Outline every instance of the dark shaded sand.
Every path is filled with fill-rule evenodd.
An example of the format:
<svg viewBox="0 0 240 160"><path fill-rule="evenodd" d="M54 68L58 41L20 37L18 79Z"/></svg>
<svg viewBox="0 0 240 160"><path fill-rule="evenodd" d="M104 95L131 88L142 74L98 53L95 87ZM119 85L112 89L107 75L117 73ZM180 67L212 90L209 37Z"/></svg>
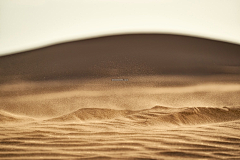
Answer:
<svg viewBox="0 0 240 160"><path fill-rule="evenodd" d="M202 75L223 74L240 75L240 46L235 44L199 38L185 36L154 34L141 34L139 35L120 35L97 38L66 43L60 44L26 52L0 57L0 83L23 80L39 81L54 80L62 80L105 77L118 77L134 75Z"/></svg>

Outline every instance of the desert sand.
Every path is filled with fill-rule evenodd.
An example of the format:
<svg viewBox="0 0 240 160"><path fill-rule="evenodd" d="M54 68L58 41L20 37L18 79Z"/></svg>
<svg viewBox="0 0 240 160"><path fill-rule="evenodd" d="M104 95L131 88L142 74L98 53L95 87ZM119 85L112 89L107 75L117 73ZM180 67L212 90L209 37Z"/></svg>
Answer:
<svg viewBox="0 0 240 160"><path fill-rule="evenodd" d="M240 159L240 60L240 46L227 43L196 38L172 35L121 35L66 43L8 56L0 57L0 145L0 159L135 159ZM127 81L117 80L115 79L127 79Z"/></svg>
<svg viewBox="0 0 240 160"><path fill-rule="evenodd" d="M0 137L0 157L4 159L68 159L81 158L106 159L110 158L117 159L132 159L136 158L151 159L188 159L199 158L212 159L240 159L240 153L239 147L240 143L240 112L239 100L240 90L240 83L224 82L213 83L210 79L208 83L199 83L197 79L182 77L178 77L177 81L175 86L166 86L166 84L158 84L159 80L167 82L169 78L158 77L135 77L129 78L129 82L113 82L108 79L95 80L83 82L79 81L41 82L27 82L19 84L6 84L1 86L1 93L2 97L0 102L2 109L0 113L1 128ZM193 84L189 85L185 82L190 80ZM148 85L141 82L148 80ZM173 82L174 77L169 77L172 81Z"/></svg>

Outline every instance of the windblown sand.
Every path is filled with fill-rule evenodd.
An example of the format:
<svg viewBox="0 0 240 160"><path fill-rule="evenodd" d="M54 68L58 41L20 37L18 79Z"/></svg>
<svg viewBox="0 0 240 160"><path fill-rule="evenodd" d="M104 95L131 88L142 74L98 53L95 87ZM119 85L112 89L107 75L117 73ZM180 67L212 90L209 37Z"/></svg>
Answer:
<svg viewBox="0 0 240 160"><path fill-rule="evenodd" d="M111 78L59 81L33 82L28 81L17 83L5 83L0 86L0 120L1 124L0 135L0 159L76 159L80 158L107 159L202 159L240 159L240 84L239 77L213 77L209 76L205 77L175 76L149 76L141 77L125 77L129 81L111 81Z"/></svg>

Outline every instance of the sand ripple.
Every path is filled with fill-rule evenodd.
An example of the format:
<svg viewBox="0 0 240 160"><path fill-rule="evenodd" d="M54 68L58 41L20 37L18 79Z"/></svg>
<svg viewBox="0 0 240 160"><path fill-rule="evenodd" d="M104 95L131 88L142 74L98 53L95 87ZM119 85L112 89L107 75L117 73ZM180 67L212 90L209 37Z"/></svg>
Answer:
<svg viewBox="0 0 240 160"><path fill-rule="evenodd" d="M4 123L0 128L0 159L76 159L80 158L105 159L184 159L240 159L240 114L239 107L225 108L205 108L207 107L172 108L157 106L151 109L136 111L101 109L81 109L66 115L43 121L30 121L22 123ZM112 116L103 117L107 113Z"/></svg>

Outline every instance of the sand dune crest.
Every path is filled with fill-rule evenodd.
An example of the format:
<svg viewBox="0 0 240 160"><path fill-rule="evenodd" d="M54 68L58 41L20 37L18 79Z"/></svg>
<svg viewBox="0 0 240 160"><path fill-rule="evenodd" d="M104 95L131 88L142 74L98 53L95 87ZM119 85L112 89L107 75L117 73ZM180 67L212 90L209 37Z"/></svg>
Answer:
<svg viewBox="0 0 240 160"><path fill-rule="evenodd" d="M99 120L103 121L108 120L116 120L121 121L121 118L127 119L131 122L140 123L144 122L151 125L160 125L164 124L179 125L192 125L213 123L224 122L236 120L240 119L240 107L223 107L219 108L213 107L193 107L175 108L159 106L155 106L154 108L136 111L124 110L105 109L99 108L83 108L69 114L64 115L59 117L47 120L49 122L69 122L73 121L76 122L83 121L81 122L88 121Z"/></svg>

